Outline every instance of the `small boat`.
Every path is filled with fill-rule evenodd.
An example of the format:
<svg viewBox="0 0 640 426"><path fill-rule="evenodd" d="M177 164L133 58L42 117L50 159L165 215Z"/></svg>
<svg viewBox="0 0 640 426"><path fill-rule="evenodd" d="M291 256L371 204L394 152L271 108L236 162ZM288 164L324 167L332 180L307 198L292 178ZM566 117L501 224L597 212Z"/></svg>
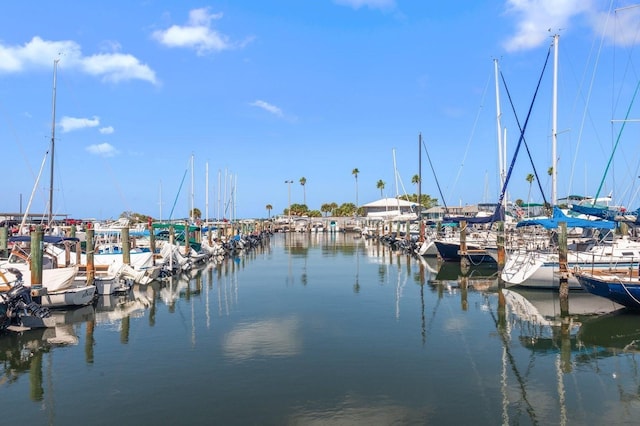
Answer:
<svg viewBox="0 0 640 426"><path fill-rule="evenodd" d="M31 290L23 285L22 276L21 272L14 268L0 268L0 331L4 330L12 326L24 326L24 323L33 320L38 323L44 324L40 327L46 327L49 325L44 325L51 315L49 309L33 301L31 297Z"/></svg>
<svg viewBox="0 0 640 426"><path fill-rule="evenodd" d="M84 306L89 305L93 302L96 295L96 285L74 285L58 291L49 291L41 296L41 305L50 308L56 308L80 306Z"/></svg>
<svg viewBox="0 0 640 426"><path fill-rule="evenodd" d="M621 269L585 269L577 268L572 272L582 287L590 293L606 298L626 307L633 310L640 310L640 279L637 268Z"/></svg>

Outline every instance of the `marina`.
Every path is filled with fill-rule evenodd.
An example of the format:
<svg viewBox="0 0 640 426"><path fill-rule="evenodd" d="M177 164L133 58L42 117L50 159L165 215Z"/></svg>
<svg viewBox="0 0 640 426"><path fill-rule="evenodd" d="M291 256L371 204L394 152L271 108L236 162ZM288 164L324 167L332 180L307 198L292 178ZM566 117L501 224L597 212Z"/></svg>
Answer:
<svg viewBox="0 0 640 426"><path fill-rule="evenodd" d="M125 293L98 296L94 304L72 309L51 309L51 327L0 334L2 365L0 392L6 405L3 423L68 424L80 421L95 424L319 424L634 424L640 411L637 341L640 336L640 316L590 293L570 291L568 312L564 312L557 292L503 287L494 268L470 267L429 259L400 250L378 238L363 238L353 233L282 233L271 234L264 244L146 284L135 284Z"/></svg>

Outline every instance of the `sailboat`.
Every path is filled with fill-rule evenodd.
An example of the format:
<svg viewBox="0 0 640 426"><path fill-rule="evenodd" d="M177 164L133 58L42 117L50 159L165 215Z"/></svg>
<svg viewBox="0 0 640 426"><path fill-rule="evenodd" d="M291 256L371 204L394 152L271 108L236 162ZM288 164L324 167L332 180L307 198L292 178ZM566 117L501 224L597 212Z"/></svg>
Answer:
<svg viewBox="0 0 640 426"><path fill-rule="evenodd" d="M557 289L560 284L560 265L557 247L547 247L543 250L537 249L521 249L513 251L508 255L501 276L507 287L515 285L534 288ZM585 247L570 247L567 253L567 269L586 268L626 269L637 263L640 256L640 243L625 237L606 240L602 237L593 240ZM541 218L520 221L516 227L540 226L550 231L557 231L561 222L565 223L568 229L596 229L595 235L606 235L616 228L616 222L611 220L593 220L565 215L557 205L556 185L557 181L556 155L557 117L557 55L559 35L554 35L555 58L553 92L552 165L552 197L553 213L551 218ZM568 283L569 289L582 290L580 283L573 274L569 274ZM584 213L585 209L579 210L577 205L575 212ZM594 204L600 194L596 194ZM615 219L602 214L608 219Z"/></svg>
<svg viewBox="0 0 640 426"><path fill-rule="evenodd" d="M57 263L51 259L43 259L42 282L42 287L45 293L42 297L41 304L48 307L59 307L87 305L92 302L95 296L96 286L83 283L77 284L75 280L78 270L78 265L62 267L57 267ZM0 267L13 268L23 277L17 281L22 281L27 288L31 286L30 238L26 236L14 236L12 243L12 249L8 259L2 263ZM49 223L53 223L53 189L54 167L56 95L57 69L59 59L54 59L53 85L52 132L50 149L51 159L48 216ZM32 200L39 181L44 164L43 160L40 172L36 181L25 213L22 219L20 229L24 229ZM41 242L46 245L56 243L51 240L52 236L48 236Z"/></svg>
<svg viewBox="0 0 640 426"><path fill-rule="evenodd" d="M446 215L443 219L443 223L458 225L464 221L467 227L452 235L438 237L432 242L436 247L439 257L444 260L457 261L463 260L472 264L484 263L498 265L494 254L497 250L497 236L496 231L492 229L494 223L505 221L504 204L508 177L506 173L506 148L501 121L501 116L499 92L498 67L497 60L494 60L497 131L499 172L501 187L500 201L495 206L493 211L486 214L479 214L475 217ZM461 236L464 232L464 247L461 247ZM448 209L445 203L445 211Z"/></svg>

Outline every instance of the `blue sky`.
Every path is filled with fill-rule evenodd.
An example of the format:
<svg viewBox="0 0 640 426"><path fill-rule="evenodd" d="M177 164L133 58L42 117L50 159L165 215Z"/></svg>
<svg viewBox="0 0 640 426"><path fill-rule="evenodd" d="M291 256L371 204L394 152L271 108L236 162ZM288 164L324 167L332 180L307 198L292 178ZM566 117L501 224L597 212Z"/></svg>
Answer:
<svg viewBox="0 0 640 426"><path fill-rule="evenodd" d="M637 209L640 122L628 122L622 133L622 118L640 119L633 95L639 80L638 59L640 7L628 7L632 2L584 0L482 0L462 2L440 2L405 0L155 1L39 1L4 2L0 16L0 142L5 159L0 212L25 211L42 163L47 159L33 198L31 212L46 212L48 195L54 60L57 64L54 194L53 212L80 218L116 218L125 210L165 219L186 217L192 204L210 217L247 218L267 216L266 204L273 205L272 216L288 206L290 180L291 201L317 209L325 202L366 204L382 196L376 182L385 181L384 197L418 192L410 178L418 173L419 133L427 147L422 152L422 192L452 205L497 201L499 188L494 62L497 58L520 122L524 122L554 34L559 33L557 195L597 193L616 141L620 140L600 193L613 192L615 202ZM546 196L550 198L552 57L543 77L525 135ZM526 175L534 171L523 150L516 159L509 187L509 199L530 198ZM505 90L500 87L501 122L507 133L507 157L510 162L520 134ZM543 200L534 183L530 201ZM352 169L360 170L356 182Z"/></svg>

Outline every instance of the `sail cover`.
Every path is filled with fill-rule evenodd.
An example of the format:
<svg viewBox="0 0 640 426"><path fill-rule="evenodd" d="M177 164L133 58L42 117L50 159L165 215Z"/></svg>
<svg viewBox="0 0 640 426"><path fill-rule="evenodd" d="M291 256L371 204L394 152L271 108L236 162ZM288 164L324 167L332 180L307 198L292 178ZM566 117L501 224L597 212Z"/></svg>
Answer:
<svg viewBox="0 0 640 426"><path fill-rule="evenodd" d="M610 229L615 229L616 225L616 222L607 220L591 220L572 217L565 215L559 207L554 206L553 215L551 218L543 218L523 220L517 223L516 227L540 225L547 229L553 229L558 228L560 222L565 222L568 228L578 227L585 228Z"/></svg>

